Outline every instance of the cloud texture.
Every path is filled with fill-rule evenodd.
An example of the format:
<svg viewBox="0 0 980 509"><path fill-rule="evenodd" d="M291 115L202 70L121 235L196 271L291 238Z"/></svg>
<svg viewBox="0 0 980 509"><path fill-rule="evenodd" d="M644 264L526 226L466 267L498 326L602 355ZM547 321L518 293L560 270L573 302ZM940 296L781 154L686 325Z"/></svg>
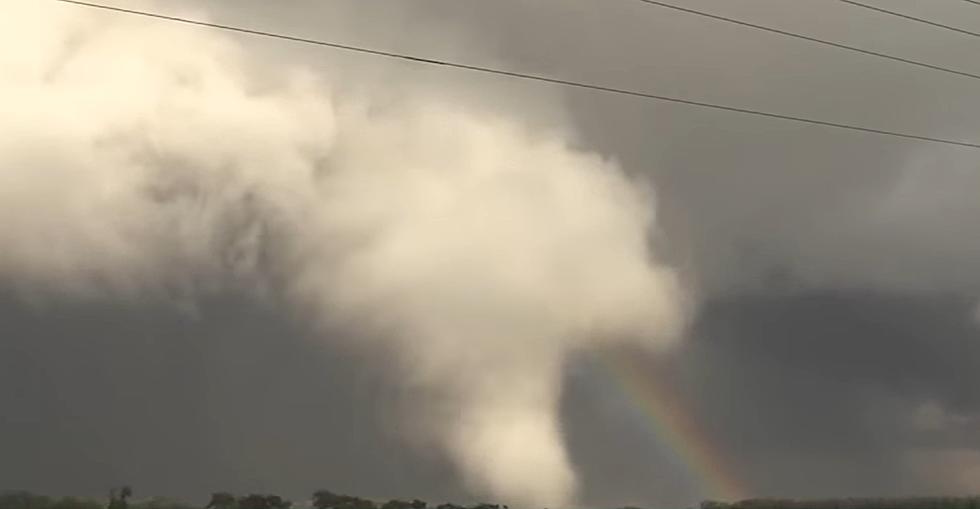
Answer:
<svg viewBox="0 0 980 509"><path fill-rule="evenodd" d="M608 159L573 148L561 129L536 129L489 107L417 95L382 102L366 94L331 92L330 81L345 79L292 67L256 69L236 43L222 36L156 22L92 15L60 6L14 1L1 29L4 47L21 46L24 51L2 53L0 87L5 137L0 144L0 278L32 299L62 296L124 302L163 298L193 310L197 300L226 291L245 291L282 302L323 329L343 324L351 346L393 361L405 396L415 403L402 420L408 435L439 447L458 468L470 489L524 506L567 505L575 498L577 479L567 455L558 410L566 355L586 348L629 341L660 348L679 336L682 297L675 273L654 260L648 242L654 230L652 192L631 181Z"/></svg>

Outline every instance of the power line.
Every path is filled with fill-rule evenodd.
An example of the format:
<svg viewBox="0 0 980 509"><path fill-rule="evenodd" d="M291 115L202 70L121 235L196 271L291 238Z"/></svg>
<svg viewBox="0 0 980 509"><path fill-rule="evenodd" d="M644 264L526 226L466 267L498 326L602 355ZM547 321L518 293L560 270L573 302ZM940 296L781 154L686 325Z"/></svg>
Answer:
<svg viewBox="0 0 980 509"><path fill-rule="evenodd" d="M980 33L967 30L936 22L886 9L874 6L851 0L840 0L841 2L866 9L889 15L898 17L917 22L948 30L959 33L976 37L980 37ZM971 1L971 3L980 3Z"/></svg>
<svg viewBox="0 0 980 509"><path fill-rule="evenodd" d="M657 0L635 0L643 3L711 19L767 32L849 51L933 70L976 79L980 79L980 74L963 71L884 53L810 36L727 17L676 5Z"/></svg>
<svg viewBox="0 0 980 509"><path fill-rule="evenodd" d="M403 60L421 64L441 66L477 72L596 91L601 92L743 114L764 117L880 135L980 149L980 143L939 138L815 119L674 97L621 88L548 77L541 75L517 72L456 62L373 49L345 44L305 38L179 17L76 0L54 0L64 3L180 23L278 39L382 57Z"/></svg>
<svg viewBox="0 0 980 509"><path fill-rule="evenodd" d="M980 1L974 0L963 0L965 1L973 4L980 5Z"/></svg>

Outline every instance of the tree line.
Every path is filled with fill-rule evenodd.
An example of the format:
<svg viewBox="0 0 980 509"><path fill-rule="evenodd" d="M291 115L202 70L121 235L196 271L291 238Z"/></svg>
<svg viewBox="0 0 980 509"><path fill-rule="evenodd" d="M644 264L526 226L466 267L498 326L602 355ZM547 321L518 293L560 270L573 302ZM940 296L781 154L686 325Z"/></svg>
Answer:
<svg viewBox="0 0 980 509"><path fill-rule="evenodd" d="M856 498L813 500L772 499L753 499L730 503L726 502L706 501L701 503L700 509L980 509L980 495L971 497L918 497L896 498Z"/></svg>
<svg viewBox="0 0 980 509"><path fill-rule="evenodd" d="M24 491L0 491L0 509L293 509L293 503L279 496L270 494L249 494L241 496L226 492L217 492L212 494L206 505L194 505L159 497L134 500L132 489L126 486L110 491L108 500L74 497L51 497ZM735 502L703 501L699 509L980 509L980 496L968 497L859 498L812 500L770 499L752 499ZM506 505L482 503L468 506L447 503L431 506L421 500L389 500L384 502L319 490L302 506L314 509L509 509Z"/></svg>
<svg viewBox="0 0 980 509"><path fill-rule="evenodd" d="M131 501L132 491L128 486L117 490L112 490L107 501L91 498L69 496L65 497L53 497L35 494L27 491L0 491L0 509L201 509L192 505L160 497L155 497L137 501Z"/></svg>
<svg viewBox="0 0 980 509"><path fill-rule="evenodd" d="M36 494L26 491L8 491L0 492L0 509L290 509L294 506L292 502L277 495L267 494L251 494L240 496L227 492L217 492L212 494L207 504L203 506L188 504L160 497L138 500L132 500L133 491L129 486L111 490L107 502L92 498L70 497L52 497ZM394 499L382 502L352 496L337 494L327 490L319 490L313 494L310 504L314 509L509 509L506 505L484 503L468 506L449 504L442 504L430 508L426 502L417 499L409 500Z"/></svg>

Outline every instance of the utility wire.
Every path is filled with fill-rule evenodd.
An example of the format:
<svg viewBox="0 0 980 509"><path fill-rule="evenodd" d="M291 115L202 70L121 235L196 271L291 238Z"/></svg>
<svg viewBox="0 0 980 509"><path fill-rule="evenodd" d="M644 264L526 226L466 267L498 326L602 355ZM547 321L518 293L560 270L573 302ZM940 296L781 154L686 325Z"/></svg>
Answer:
<svg viewBox="0 0 980 509"><path fill-rule="evenodd" d="M732 24L819 44L888 60L975 79L980 79L980 74L954 69L894 55L875 51L832 41L753 23L676 5L658 0L635 0L643 3ZM966 0L976 3L980 3L974 0Z"/></svg>
<svg viewBox="0 0 980 509"><path fill-rule="evenodd" d="M827 121L733 106L674 97L633 90L561 79L535 74L524 73L443 60L331 42L202 21L150 12L111 6L78 0L54 0L64 3L174 22L302 43L423 64L448 67L482 73L584 89L607 93L737 113L842 129L866 133L980 149L980 143L947 139Z"/></svg>
<svg viewBox="0 0 980 509"><path fill-rule="evenodd" d="M851 0L840 0L841 2L855 6L889 15L898 17L917 22L975 37L980 37L980 33L967 30L936 22L886 9L874 6ZM971 3L980 3L971 1Z"/></svg>
<svg viewBox="0 0 980 509"><path fill-rule="evenodd" d="M963 0L965 1L973 4L980 5L980 1L974 0Z"/></svg>

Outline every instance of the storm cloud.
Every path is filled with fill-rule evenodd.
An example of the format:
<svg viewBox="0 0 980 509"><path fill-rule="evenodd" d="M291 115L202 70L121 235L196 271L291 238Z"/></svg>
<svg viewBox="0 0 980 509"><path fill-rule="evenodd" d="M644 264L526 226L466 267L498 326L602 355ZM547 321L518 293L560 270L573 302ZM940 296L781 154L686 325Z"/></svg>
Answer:
<svg viewBox="0 0 980 509"><path fill-rule="evenodd" d="M251 67L286 61L319 73L342 72L350 78L331 83L336 94L366 95L397 103L402 96L434 97L451 108L500 113L529 131L550 128L575 148L655 189L655 200L643 201L657 221L647 235L659 260L678 272L697 302L683 341L664 354L630 351L675 390L751 495L828 496L957 493L979 490L980 343L975 312L980 281L980 179L973 151L570 90L557 90L358 59L289 44L235 37ZM278 491L301 498L318 486L368 495L468 499L474 487L446 456L405 438L406 428L425 424L403 419L402 369L341 347L359 330L339 321L312 328L306 315L268 303L256 288L277 287L283 274L270 270L272 281L250 279L255 267L276 266L292 254L273 251L250 259L248 244L219 244L244 275L229 290L204 278L212 297L191 300L214 258L183 249L196 273L181 275L188 264L160 244L139 244L164 259L166 285L134 290L131 279L114 280L111 292L145 297L124 307L116 301L33 302L38 285L56 275L50 268L6 278L0 349L0 404L5 409L0 438L11 453L0 460L0 479L14 487L99 494L113 483L132 482L139 490L195 499L217 489ZM628 1L582 2L297 2L281 8L262 2L221 2L208 6L211 18L256 28L437 56L834 121L967 140L980 139L980 109L972 80L851 54ZM672 451L629 411L633 402L603 385L589 353L582 353L557 379L560 425L584 504L687 505L705 496L706 486L670 459ZM702 1L692 7L969 71L977 41L830 2ZM889 7L961 25L980 23L980 10L963 3L928 4L904 0ZM254 225L249 214L266 214L259 203L217 220L223 225ZM104 225L90 221L67 235L99 240ZM60 252L41 242L24 256L42 261ZM129 262L143 256L113 261L113 274L143 273ZM190 3L152 5L176 12ZM92 23L113 23L108 15L91 16ZM272 110L306 115L308 107ZM308 87L301 75L288 86Z"/></svg>

